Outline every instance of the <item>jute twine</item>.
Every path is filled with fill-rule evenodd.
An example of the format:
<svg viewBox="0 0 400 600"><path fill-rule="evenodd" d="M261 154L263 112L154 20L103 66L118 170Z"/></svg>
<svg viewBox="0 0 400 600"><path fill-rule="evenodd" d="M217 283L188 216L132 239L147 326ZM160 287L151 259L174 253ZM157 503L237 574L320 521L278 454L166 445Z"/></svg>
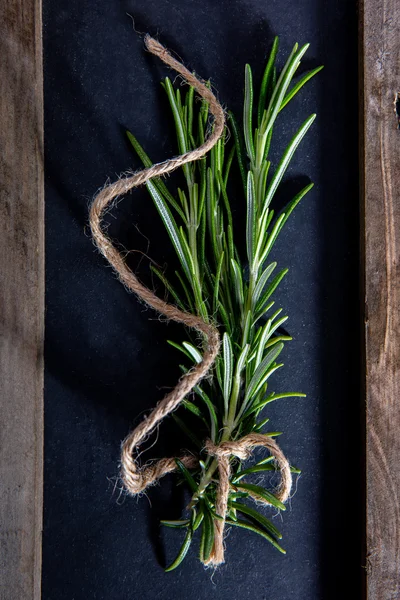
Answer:
<svg viewBox="0 0 400 600"><path fill-rule="evenodd" d="M213 128L201 146L195 150L157 164L105 186L94 199L90 209L90 225L93 238L98 248L114 269L122 283L148 305L166 318L183 324L187 327L197 330L204 337L203 360L182 377L174 389L163 398L152 411L127 437L122 443L121 462L121 477L127 491L133 495L139 494L166 474L176 470L175 458L163 458L141 469L134 457L134 452L150 435L161 421L178 407L181 402L210 370L219 352L220 340L217 329L199 317L183 311L159 298L139 281L126 264L124 259L103 230L102 223L105 212L118 197L143 184L152 178L161 176L171 172L186 163L200 159L215 145L222 135L225 124L224 112L212 91L169 53L159 42L147 35L144 40L147 49L180 74L209 105L209 109L214 118ZM292 481L289 463L275 441L267 435L252 433L236 441L226 441L217 446L208 440L204 448L209 454L215 456L218 462L219 480L215 510L223 519L214 519L215 535L214 546L207 564L219 565L224 562L223 536L230 486L230 462L233 457L244 459L249 457L254 446L265 446L273 456L281 472L281 484L276 496L284 503L289 497ZM190 454L179 458L188 469L198 467L198 459ZM266 503L265 499L252 494L256 501Z"/></svg>

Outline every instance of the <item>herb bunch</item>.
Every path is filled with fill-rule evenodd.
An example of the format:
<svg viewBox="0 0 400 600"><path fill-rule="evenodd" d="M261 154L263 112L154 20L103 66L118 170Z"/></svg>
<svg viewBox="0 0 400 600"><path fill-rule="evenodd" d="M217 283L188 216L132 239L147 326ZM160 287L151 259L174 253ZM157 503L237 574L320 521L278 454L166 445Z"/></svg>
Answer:
<svg viewBox="0 0 400 600"><path fill-rule="evenodd" d="M305 395L297 392L276 393L270 390L269 381L272 374L283 366L279 359L286 342L292 339L281 330L287 318L274 305L273 294L289 269L277 270L277 263L269 260L272 247L293 210L312 187L312 183L302 188L281 213L276 214L271 206L274 196L296 150L315 118L314 114L306 119L289 143L275 169L271 169L269 154L272 137L278 116L300 90L322 67L310 71L292 85L293 78L309 45L294 46L282 70L278 73L276 65L279 38L275 38L264 72L257 99L255 103L251 66L246 65L243 119L240 128L233 114L229 113L229 128L234 141L228 140L228 130L208 154L198 161L182 165L185 185L174 197L162 179L153 179L145 183L164 224L179 260L180 268L169 278L155 266L150 267L178 307L201 317L205 322L217 324L222 338L222 349L211 374L194 388L194 392L172 416L195 446L200 458L198 469L189 470L177 459L177 465L192 494L188 517L178 521L163 521L164 525L185 530L182 547L167 571L175 569L186 556L196 530L201 530L199 559L206 564L214 543L214 521L221 518L215 511L218 460L204 452L204 440L210 438L214 444L238 439L254 431L274 438L279 432L263 431L268 421L263 411L269 403L279 399ZM273 523L246 500L261 499L278 509L285 510L285 505L266 487L245 482L244 477L255 473L260 474L275 470L274 456L269 456L246 468L241 461L232 457L232 475L226 523L247 529L262 536L281 552L285 552L278 542L282 536ZM168 97L176 130L179 153L183 154L200 146L204 141L209 119L208 105L204 100L195 103L195 90L189 86L184 97L167 77L162 83ZM239 169L246 206L246 254L241 257L234 239L237 234L232 215L229 185L233 164ZM183 357L182 371L187 372L193 364L201 362L202 354L188 330L187 339L180 343L168 341ZM154 164L132 133L126 132L131 144L146 168Z"/></svg>

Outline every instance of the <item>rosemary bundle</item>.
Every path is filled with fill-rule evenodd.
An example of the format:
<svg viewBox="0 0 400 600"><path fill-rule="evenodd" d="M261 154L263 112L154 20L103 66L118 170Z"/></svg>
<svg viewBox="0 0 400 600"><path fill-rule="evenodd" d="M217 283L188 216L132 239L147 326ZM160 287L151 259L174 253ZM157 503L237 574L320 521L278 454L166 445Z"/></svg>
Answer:
<svg viewBox="0 0 400 600"><path fill-rule="evenodd" d="M247 476L267 474L290 466L274 440L280 433L264 430L269 420L264 411L268 404L278 399L305 395L297 392L274 392L270 387L271 375L283 366L279 361L285 344L291 339L282 328L287 319L274 304L273 294L288 271L269 258L274 244L293 210L312 187L311 183L299 191L282 212L276 215L272 207L274 196L295 151L314 120L315 114L306 119L290 141L276 167L272 170L269 155L271 142L280 113L301 89L322 67L310 71L293 84L293 78L308 47L295 44L281 72L276 65L279 38L275 38L256 97L254 91L251 66L245 65L243 120L240 125L231 112L228 116L228 124L219 140L205 156L181 166L185 183L174 195L160 177L146 180L146 186L164 224L179 261L179 269L168 276L152 264L151 268L169 295L169 301L185 313L196 315L206 324L217 327L222 343L213 367L203 379L197 383L172 416L195 448L197 458L193 460L174 460L192 495L185 517L178 521L163 521L164 525L184 530L182 547L167 571L175 569L186 556L196 531L200 531L200 560L205 564L217 564L223 560L223 546L216 557L217 536L221 546L224 524L240 527L260 535L282 553L280 532L259 508L262 503L283 511L289 490L283 495L265 486L246 481ZM185 155L203 145L209 128L209 103L204 99L197 101L194 87L188 86L184 97L167 76L162 83L168 98L176 130L179 153ZM203 360L203 351L193 331L188 327L185 340L170 340L169 344L180 354L182 373L186 375ZM236 202L244 202L247 208L245 232L233 220L231 206L232 192ZM126 132L131 144L147 170L154 164L132 133ZM243 464L256 445L264 445L269 451L268 456L249 466ZM236 192L231 184L234 169L239 171L243 187ZM234 240L243 234L246 252L242 257ZM224 499L221 509L221 488L225 485Z"/></svg>

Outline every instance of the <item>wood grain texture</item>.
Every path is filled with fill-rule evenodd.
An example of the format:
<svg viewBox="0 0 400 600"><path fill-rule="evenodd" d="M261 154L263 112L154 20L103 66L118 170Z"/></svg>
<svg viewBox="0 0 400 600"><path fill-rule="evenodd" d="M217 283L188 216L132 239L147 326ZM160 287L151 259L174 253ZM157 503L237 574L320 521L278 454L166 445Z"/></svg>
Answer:
<svg viewBox="0 0 400 600"><path fill-rule="evenodd" d="M43 171L43 130L41 4L40 0L2 0L0 5L0 210L2 225L0 239L0 501L0 600L39 600L41 584L41 553L43 454L43 344L44 310L44 210Z"/></svg>
<svg viewBox="0 0 400 600"><path fill-rule="evenodd" d="M365 383L367 416L366 421L367 534L366 539L367 596L369 600L389 600L400 599L400 161L400 134L398 117L395 112L395 100L400 88L400 3L396 0L364 0L361 17L362 47L362 83L364 122L362 156L363 182L363 212L362 227L365 268L364 278L366 310L365 317L366 379Z"/></svg>

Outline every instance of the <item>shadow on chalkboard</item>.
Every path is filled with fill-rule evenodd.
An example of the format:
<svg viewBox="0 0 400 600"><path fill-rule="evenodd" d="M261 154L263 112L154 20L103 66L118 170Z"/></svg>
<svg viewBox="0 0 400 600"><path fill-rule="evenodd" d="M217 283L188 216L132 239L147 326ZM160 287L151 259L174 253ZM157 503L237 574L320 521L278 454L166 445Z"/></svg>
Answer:
<svg viewBox="0 0 400 600"><path fill-rule="evenodd" d="M324 600L338 597L345 580L357 584L357 568L361 578L360 552L361 526L359 516L361 510L359 406L358 266L357 113L355 22L348 20L345 31L335 29L335 11L329 3L322 2L319 23L333 23L322 34L323 75L320 146L322 161L320 184L325 194L317 216L322 232L322 292L320 310L323 354L318 376L321 382L321 458L320 539L313 540L320 550L321 584ZM69 256L70 303L77 302L71 313L79 318L63 319L58 312L57 263L49 263L50 302L46 346L46 372L55 375L64 388L79 395L79 409L91 415L102 412L116 447L126 434L180 377L177 358L165 342L166 333L171 340L183 337L183 330L174 323L162 328L153 312L137 306L136 299L126 293L94 251L86 251L90 240L84 239L82 254ZM159 264L174 265L174 256L166 233L145 190L137 190L133 202L121 202L110 220L110 232L124 248L134 248L149 255ZM266 21L261 19L250 31L237 22L235 30L224 28L218 32L228 61L235 74L233 78L225 72L221 56L218 89L221 98L233 98L231 108L240 116L243 88L242 67L246 61L254 65L254 80L260 80L266 42L271 43L273 35ZM159 524L160 518L179 518L186 504L184 489L168 478L148 492L151 507L144 510L149 536L159 563L166 566L166 552ZM49 168L48 177L61 196L68 198L68 223L78 239L87 223L87 201L73 201L77 196L58 172ZM160 427L158 442L144 458L179 454L184 442L170 421ZM173 125L163 114L163 122L154 125L162 145L150 140L149 153L155 161L176 154ZM278 211L308 180L298 173L282 185L275 201ZM160 106L167 111L167 101L160 85L160 65L147 55L146 70L157 92L157 112ZM52 549L57 543L50 533L45 533L45 582L51 590ZM162 42L184 57L186 51L177 34L162 31ZM351 57L352 67L342 71L343 61L336 61L335 46L339 43L341 52ZM209 77L207 58L205 53L196 58L196 70ZM135 10L135 26L143 30L148 23L148 13ZM139 266L140 277L150 286L148 263L145 256ZM138 269L140 255L134 252L128 259L133 268ZM81 93L81 81L77 79L72 91L73 99ZM83 563L87 547L78 544L78 555ZM83 283L74 281L74 259ZM57 549L62 558L65 551L75 555L75 547ZM243 207L235 209L235 218L242 223ZM130 1L122 3L124 11L133 13ZM146 236L150 231L153 241L149 252ZM126 123L121 121L119 134L123 139ZM223 2L217 16L224 23ZM316 66L313 60L303 64L304 69ZM74 597L65 587L62 598ZM93 158L88 149L86 159L89 166ZM338 153L338 139L343 141L342 153ZM51 498L52 490L48 486L46 498ZM54 408L53 427L58 417ZM49 224L55 226L57 214ZM48 414L52 410L47 397ZM126 145L121 152L125 160Z"/></svg>
<svg viewBox="0 0 400 600"><path fill-rule="evenodd" d="M322 570L324 598L332 599L341 596L344 580L349 582L348 595L354 598L361 597L363 573L361 550L363 536L362 453L362 410L360 383L361 356L359 283L360 279L358 153L357 15L355 10L345 22L338 20L335 7L330 2L320 2L320 22L330 23L323 37L323 51L324 61L321 120L323 124L320 148L322 160L322 184L325 191L322 210L323 246L322 264L324 273L323 286L324 302L321 311L323 320L322 395L322 411L324 446L322 465L322 550ZM337 46L347 58L349 68L343 69L342 61L337 61Z"/></svg>

